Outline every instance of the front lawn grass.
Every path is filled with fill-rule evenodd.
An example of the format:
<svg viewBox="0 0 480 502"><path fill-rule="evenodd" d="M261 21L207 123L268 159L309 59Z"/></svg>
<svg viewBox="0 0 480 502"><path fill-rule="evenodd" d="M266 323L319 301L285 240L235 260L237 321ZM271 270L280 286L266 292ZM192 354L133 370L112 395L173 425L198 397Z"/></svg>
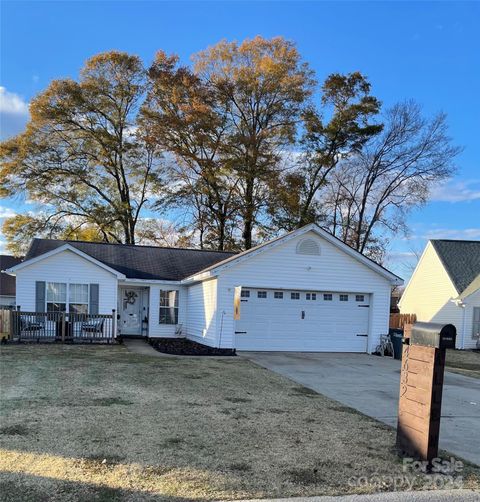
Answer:
<svg viewBox="0 0 480 502"><path fill-rule="evenodd" d="M446 370L453 372L480 379L480 351L468 350L447 350L446 355Z"/></svg>
<svg viewBox="0 0 480 502"><path fill-rule="evenodd" d="M124 347L58 346L31 345L1 347L0 493L5 501L158 501L207 500L355 493L393 489L388 483L377 485L378 480L402 475L402 465L394 450L395 434L391 429L336 402L240 358L156 358L129 353ZM479 470L469 465L463 473L466 487L479 487ZM411 475L415 488L423 488L427 483L423 475Z"/></svg>

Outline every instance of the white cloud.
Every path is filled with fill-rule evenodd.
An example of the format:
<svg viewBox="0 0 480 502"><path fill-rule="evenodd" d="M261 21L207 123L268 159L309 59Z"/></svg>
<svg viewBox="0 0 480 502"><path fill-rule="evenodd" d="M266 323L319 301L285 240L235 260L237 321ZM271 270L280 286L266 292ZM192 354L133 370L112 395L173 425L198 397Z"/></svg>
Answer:
<svg viewBox="0 0 480 502"><path fill-rule="evenodd" d="M15 93L7 91L5 87L0 86L0 140L4 140L19 133L24 129L29 117L28 103Z"/></svg>
<svg viewBox="0 0 480 502"><path fill-rule="evenodd" d="M480 239L480 228L467 228L465 229L434 229L427 232L424 237L426 239L454 239L473 240Z"/></svg>
<svg viewBox="0 0 480 502"><path fill-rule="evenodd" d="M431 197L431 201L450 202L454 203L457 202L463 202L475 200L480 200L480 180L466 180L464 181L451 181L437 186L432 190Z"/></svg>
<svg viewBox="0 0 480 502"><path fill-rule="evenodd" d="M15 216L17 213L10 208L5 206L0 206L0 218L9 218Z"/></svg>
<svg viewBox="0 0 480 502"><path fill-rule="evenodd" d="M0 113L14 114L21 115L28 115L28 103L23 100L20 96L14 93L7 91L5 87L0 86Z"/></svg>
<svg viewBox="0 0 480 502"><path fill-rule="evenodd" d="M393 251L388 253L388 257L393 260L404 259L408 259L412 258L412 259L416 257L416 255L413 251L411 252L406 252L408 251L403 252Z"/></svg>

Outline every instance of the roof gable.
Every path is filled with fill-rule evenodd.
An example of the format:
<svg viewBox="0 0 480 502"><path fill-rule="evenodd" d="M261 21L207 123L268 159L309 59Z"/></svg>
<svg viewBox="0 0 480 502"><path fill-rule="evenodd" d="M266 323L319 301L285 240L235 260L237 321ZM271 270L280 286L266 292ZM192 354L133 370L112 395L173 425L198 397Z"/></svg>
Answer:
<svg viewBox="0 0 480 502"><path fill-rule="evenodd" d="M194 280L200 280L209 275L215 273L219 273L226 268L241 263L250 258L280 245L289 240L291 240L312 231L329 242L333 245L374 271L396 284L404 284L402 279L383 267L352 248L336 237L323 229L316 224L312 223L260 245L228 258L207 268L202 270L197 275L187 278Z"/></svg>
<svg viewBox="0 0 480 502"><path fill-rule="evenodd" d="M43 239L34 239L26 256L24 263L66 246L87 256L125 278L148 280L161 280L178 281L204 268L222 260L233 254L229 252L209 251L178 248L166 248L151 246L143 246L75 241L66 241Z"/></svg>
<svg viewBox="0 0 480 502"><path fill-rule="evenodd" d="M123 274L98 260L86 253L69 244L64 242L64 244L45 252L29 258L26 257L24 261L8 269L9 272L15 272L38 262L64 252L71 253L82 258L83 259L109 272L119 278L126 278Z"/></svg>
<svg viewBox="0 0 480 502"><path fill-rule="evenodd" d="M436 252L452 282L459 295L475 280L480 273L480 241L444 240L430 240Z"/></svg>

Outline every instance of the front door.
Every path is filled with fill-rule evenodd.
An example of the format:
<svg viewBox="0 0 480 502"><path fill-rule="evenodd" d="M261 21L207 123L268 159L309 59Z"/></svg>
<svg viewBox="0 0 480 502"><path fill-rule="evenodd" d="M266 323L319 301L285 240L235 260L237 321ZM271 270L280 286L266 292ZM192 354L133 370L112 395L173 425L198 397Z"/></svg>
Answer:
<svg viewBox="0 0 480 502"><path fill-rule="evenodd" d="M121 334L132 335L142 335L142 291L135 288L122 288L120 291L120 326L119 326Z"/></svg>

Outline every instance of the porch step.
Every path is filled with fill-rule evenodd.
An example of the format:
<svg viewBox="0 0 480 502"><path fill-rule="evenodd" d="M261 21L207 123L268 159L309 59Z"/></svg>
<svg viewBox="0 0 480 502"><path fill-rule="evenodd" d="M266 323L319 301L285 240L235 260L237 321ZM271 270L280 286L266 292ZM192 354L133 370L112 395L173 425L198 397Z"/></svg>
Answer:
<svg viewBox="0 0 480 502"><path fill-rule="evenodd" d="M133 339L143 340L147 340L148 337L145 335L135 335L121 334L116 337L124 340Z"/></svg>

